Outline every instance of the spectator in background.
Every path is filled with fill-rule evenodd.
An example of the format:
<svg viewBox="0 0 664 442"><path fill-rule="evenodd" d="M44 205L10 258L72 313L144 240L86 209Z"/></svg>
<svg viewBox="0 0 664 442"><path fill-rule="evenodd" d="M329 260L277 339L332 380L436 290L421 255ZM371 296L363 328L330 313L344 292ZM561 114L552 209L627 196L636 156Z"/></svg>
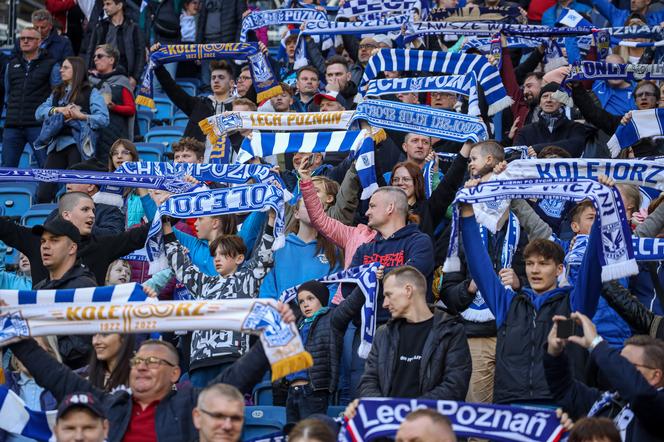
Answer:
<svg viewBox="0 0 664 442"><path fill-rule="evenodd" d="M18 167L26 143L32 144L38 167L44 167L46 160L46 152L42 150L34 150L34 142L40 134L41 124L35 116L35 111L49 96L51 92L61 81L59 67L56 61L48 56L45 50L40 49L41 35L37 28L27 27L21 31L19 38L20 52L10 60L7 66L3 80L5 92L5 102L7 106L6 120L3 131L2 167Z"/></svg>
<svg viewBox="0 0 664 442"><path fill-rule="evenodd" d="M570 9L584 15L589 15L592 10L592 7L575 0L557 0L557 2L543 13L541 23L545 26L555 26L561 14L566 10Z"/></svg>
<svg viewBox="0 0 664 442"><path fill-rule="evenodd" d="M99 333L92 336L92 345L93 349L89 364L84 370L90 383L97 388L106 392L112 391L119 387L127 387L129 383L130 360L134 353L136 340L133 334L104 333Z"/></svg>
<svg viewBox="0 0 664 442"><path fill-rule="evenodd" d="M409 413L399 427L396 436L396 442L412 442L416 441L427 442L457 442L450 420L445 416L431 409L419 409Z"/></svg>
<svg viewBox="0 0 664 442"><path fill-rule="evenodd" d="M95 152L96 131L109 123L108 109L102 95L88 83L84 61L79 57L68 57L63 63L60 71L62 82L44 102L35 110L35 117L43 123L41 133L35 144L37 149L45 149L47 154L45 167L51 169L65 169L93 156ZM53 201L57 188L57 183L41 182L38 187L36 197L37 203L47 203Z"/></svg>
<svg viewBox="0 0 664 442"><path fill-rule="evenodd" d="M199 442L212 442L220 440L231 442L239 442L242 434L244 419L244 397L238 389L231 385L218 383L210 385L202 390L198 397L196 407L192 410L193 424L198 431Z"/></svg>
<svg viewBox="0 0 664 442"><path fill-rule="evenodd" d="M251 74L249 65L246 65L241 68L240 73L236 79L235 83L236 87L236 93L238 97L245 97L249 94L253 84L253 80ZM255 96L254 99L255 102Z"/></svg>
<svg viewBox="0 0 664 442"><path fill-rule="evenodd" d="M90 394L82 393L67 395L63 400L58 409L54 430L54 434L58 442L79 442L82 440L85 442L103 442L108 439L109 425L103 406Z"/></svg>
<svg viewBox="0 0 664 442"><path fill-rule="evenodd" d="M202 4L198 20L196 34L196 43L227 43L239 41L241 26L243 15L247 8L247 0L208 0ZM206 86L211 83L211 78L212 70L210 61L202 61L201 79L202 83ZM234 78L233 73L230 78Z"/></svg>
<svg viewBox="0 0 664 442"><path fill-rule="evenodd" d="M108 108L109 116L109 125L100 128L95 151L95 157L99 163L106 164L109 160L109 153L111 145L119 138L132 140L134 133L134 117L136 113L136 108L130 82L123 67L118 65L119 53L116 48L108 44L95 47L94 58L95 69L90 73L89 80L92 86L100 91Z"/></svg>
<svg viewBox="0 0 664 442"><path fill-rule="evenodd" d="M66 57L73 56L74 54L71 43L67 37L59 34L54 27L53 22L53 17L50 12L45 9L38 9L32 13L31 18L33 27L39 31L42 38L40 47L46 51L49 57L57 61L58 63L62 63Z"/></svg>
<svg viewBox="0 0 664 442"><path fill-rule="evenodd" d="M651 0L631 0L630 5L630 10L620 9L613 4L608 0L595 0L593 3L594 7L609 21L611 26L616 27L622 26L627 20L630 14L636 13L645 17L648 25L653 26L657 26L664 21L664 10L654 11L650 10Z"/></svg>
<svg viewBox="0 0 664 442"><path fill-rule="evenodd" d="M102 8L108 17L98 22L92 33L88 48L86 65L92 68L95 64L92 55L99 45L108 44L117 48L120 56L116 63L124 68L129 80L130 88L133 91L142 74L145 63L145 45L143 34L138 26L132 19L125 15L125 0L104 0Z"/></svg>
<svg viewBox="0 0 664 442"><path fill-rule="evenodd" d="M320 84L318 71L312 66L305 66L297 70L296 83L297 92L293 97L293 103L291 109L297 112L308 112L315 111L312 101L317 93L318 93Z"/></svg>
<svg viewBox="0 0 664 442"><path fill-rule="evenodd" d="M326 71L325 69L326 87L326 91L334 91L338 92L346 99L348 103L353 103L358 90L357 89L357 85L351 81L351 75L348 63L342 56L334 56L325 61Z"/></svg>
<svg viewBox="0 0 664 442"><path fill-rule="evenodd" d="M293 96L292 89L285 83L279 83L283 91L282 93L271 98L269 102L274 112L291 112L291 107L293 103ZM263 110L263 108L260 109Z"/></svg>
<svg viewBox="0 0 664 442"><path fill-rule="evenodd" d="M595 418L594 416L589 418L583 418L574 423L572 430L569 435L567 441L570 442L622 442L621 436L613 421L604 417Z"/></svg>
<svg viewBox="0 0 664 442"><path fill-rule="evenodd" d="M615 79L613 80L597 80L593 82L592 91L599 101L600 106L611 114L621 117L630 111L636 108L633 95L634 84L624 79ZM606 63L624 64L625 62L621 56L616 54L611 54L606 57Z"/></svg>
<svg viewBox="0 0 664 442"><path fill-rule="evenodd" d="M31 290L32 286L31 269L29 259L22 253L19 254L18 267L16 271L12 272L6 269L6 256L7 248L4 244L0 242L0 290Z"/></svg>
<svg viewBox="0 0 664 442"><path fill-rule="evenodd" d="M146 189L130 188L125 188L123 194L124 203L121 209L125 216L125 226L130 227L147 221L140 198L148 193ZM110 148L108 163L108 171L113 172L126 162L135 162L140 161L139 154L134 143L129 140L120 138L116 140Z"/></svg>
<svg viewBox="0 0 664 442"><path fill-rule="evenodd" d="M197 21L200 8L201 0L185 0L183 4L182 11L180 15L180 27L181 43L196 43L196 37Z"/></svg>

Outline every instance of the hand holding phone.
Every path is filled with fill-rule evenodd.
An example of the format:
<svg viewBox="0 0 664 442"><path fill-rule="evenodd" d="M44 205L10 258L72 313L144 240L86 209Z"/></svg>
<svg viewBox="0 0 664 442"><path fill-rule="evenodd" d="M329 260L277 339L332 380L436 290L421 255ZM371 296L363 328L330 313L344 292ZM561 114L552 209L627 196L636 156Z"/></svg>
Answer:
<svg viewBox="0 0 664 442"><path fill-rule="evenodd" d="M583 336L583 329L581 325L577 323L574 319L569 319L565 320L561 320L557 322L557 338L562 339L567 339L571 336Z"/></svg>

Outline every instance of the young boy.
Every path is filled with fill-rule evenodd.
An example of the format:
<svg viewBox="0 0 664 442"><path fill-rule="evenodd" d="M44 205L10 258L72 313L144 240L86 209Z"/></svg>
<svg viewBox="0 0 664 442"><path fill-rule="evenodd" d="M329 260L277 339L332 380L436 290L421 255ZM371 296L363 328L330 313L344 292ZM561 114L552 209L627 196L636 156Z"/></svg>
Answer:
<svg viewBox="0 0 664 442"><path fill-rule="evenodd" d="M174 156L174 163L202 163L205 155L205 144L191 137L184 137L173 144L172 149Z"/></svg>
<svg viewBox="0 0 664 442"><path fill-rule="evenodd" d="M242 239L235 235L223 235L216 238L210 245L210 251L218 276L209 276L192 264L184 247L178 242L168 221L164 221L163 227L165 246L168 261L178 281L182 282L194 299L231 299L256 297L260 283L273 263L273 257L271 248L274 241L273 230L275 215L271 210L266 230L254 255L242 268L238 270L245 260L246 248ZM190 380L195 387L203 387L241 356L248 347L248 336L236 332L219 330L194 331L191 339Z"/></svg>
<svg viewBox="0 0 664 442"><path fill-rule="evenodd" d="M522 403L550 403L552 399L545 377L542 362L543 348L555 314L569 317L570 312L579 311L592 317L601 288L601 270L595 244L600 239L598 226L593 227L588 251L585 255L576 286L558 287L558 277L562 274L564 253L559 245L549 240L537 239L529 242L524 251L526 274L530 288L521 288L517 291L505 287L511 284L487 269L493 268L490 257L482 242L472 206L465 204L460 206L462 239L471 275L495 318L498 331L496 351L496 363L494 393L494 402L499 404ZM576 353L572 359L576 363L574 372L581 376L586 356L582 348L577 347L571 351Z"/></svg>

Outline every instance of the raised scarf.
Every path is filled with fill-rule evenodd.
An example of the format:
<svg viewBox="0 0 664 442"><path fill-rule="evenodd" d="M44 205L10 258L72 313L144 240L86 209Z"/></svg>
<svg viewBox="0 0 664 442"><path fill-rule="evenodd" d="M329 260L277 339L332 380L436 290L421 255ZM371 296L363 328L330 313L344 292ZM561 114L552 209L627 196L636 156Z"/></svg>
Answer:
<svg viewBox="0 0 664 442"><path fill-rule="evenodd" d="M378 281L376 275L376 271L380 265L376 262L348 269L317 279L320 283L331 284L344 282L355 283L362 292L365 298L365 302L361 314L361 341L358 350L358 354L361 358L366 359L370 351L375 333L376 327L376 304L378 288ZM281 293L279 300L285 303L289 303L297 298L298 289L300 285L296 285L285 290Z"/></svg>
<svg viewBox="0 0 664 442"><path fill-rule="evenodd" d="M540 179L534 180L490 181L479 184L477 187L460 189L454 202L471 204L484 203L484 211L474 213L478 222L495 232L499 221L503 214L502 201L514 199L533 198L547 198L578 202L588 198L592 201L596 209L602 240L598 242L598 254L602 268L602 281L617 279L638 273L638 267L635 260L631 240L631 232L625 216L625 210L618 190L591 180L550 180ZM455 205L449 248L443 271L460 271L460 261L458 256L459 246L459 215L457 205Z"/></svg>
<svg viewBox="0 0 664 442"><path fill-rule="evenodd" d="M422 105L416 105L393 101L368 99L359 103L352 120L366 120L371 126L403 132L420 134L460 142L471 140L475 142L487 139L488 135L485 126L479 118L463 114Z"/></svg>
<svg viewBox="0 0 664 442"><path fill-rule="evenodd" d="M630 121L623 125L619 126L614 134L607 143L613 157L618 156L621 150L625 149L633 145L643 138L664 135L664 108L657 108L646 110L635 110L631 112L632 117Z"/></svg>
<svg viewBox="0 0 664 442"><path fill-rule="evenodd" d="M487 7L479 6L467 7L447 8L436 8L430 10L426 20L433 21L458 22L497 22L514 23L519 22L522 16L518 7L512 6L501 6Z"/></svg>
<svg viewBox="0 0 664 442"><path fill-rule="evenodd" d="M136 101L136 104L154 108L153 91L153 83L154 69L158 66L173 62L192 60L217 60L221 59L240 60L245 60L249 62L250 70L254 86L257 93L257 100L261 102L275 96L279 95L283 92L274 74L266 57L260 50L257 43L218 43L216 44L190 44L168 45L161 46L158 50L150 54L149 60Z"/></svg>
<svg viewBox="0 0 664 442"><path fill-rule="evenodd" d="M427 77L417 77L382 79L377 79L369 81L367 85L367 89L364 93L365 97L377 97L388 94L430 92L441 92L464 95L468 97L468 115L475 116L479 116L480 112L477 91L477 80L474 74L472 73L465 75L458 75Z"/></svg>
<svg viewBox="0 0 664 442"><path fill-rule="evenodd" d="M50 303L44 302L13 304L1 307L2 329L0 336L0 345L6 345L22 337L57 335L90 335L98 333L139 333L166 332L180 330L231 330L259 335L272 369L272 379L276 380L292 372L313 366L313 359L304 349L295 324L284 324L273 300L241 299L194 301L158 301L154 300L130 302L113 300L96 302L74 301L62 301L58 299L58 290L35 291L33 296L36 300L45 297L40 292L55 293L55 302ZM7 296L11 291L0 291L0 297ZM93 291L99 288L75 289Z"/></svg>
<svg viewBox="0 0 664 442"><path fill-rule="evenodd" d="M381 49L369 59L360 85L360 89L367 83L377 77L380 72L387 71L408 71L431 72L438 74L452 74L457 75L474 73L489 105L487 114L492 115L505 108L509 107L513 102L506 92L497 68L489 63L488 59L481 55L419 50L387 49Z"/></svg>

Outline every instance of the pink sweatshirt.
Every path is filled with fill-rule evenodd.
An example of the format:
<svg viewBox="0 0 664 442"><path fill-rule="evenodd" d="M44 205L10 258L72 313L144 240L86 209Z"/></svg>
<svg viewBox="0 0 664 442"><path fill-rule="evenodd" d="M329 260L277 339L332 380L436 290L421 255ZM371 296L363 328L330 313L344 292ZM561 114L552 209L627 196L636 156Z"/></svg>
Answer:
<svg viewBox="0 0 664 442"><path fill-rule="evenodd" d="M316 188L311 180L300 181L300 188L306 209L313 227L336 245L344 250L344 269L348 269L355 253L359 246L372 241L378 232L361 223L357 226L348 226L339 221L328 216L325 212L316 192ZM341 294L341 290L338 290L332 302L336 304L342 300Z"/></svg>

